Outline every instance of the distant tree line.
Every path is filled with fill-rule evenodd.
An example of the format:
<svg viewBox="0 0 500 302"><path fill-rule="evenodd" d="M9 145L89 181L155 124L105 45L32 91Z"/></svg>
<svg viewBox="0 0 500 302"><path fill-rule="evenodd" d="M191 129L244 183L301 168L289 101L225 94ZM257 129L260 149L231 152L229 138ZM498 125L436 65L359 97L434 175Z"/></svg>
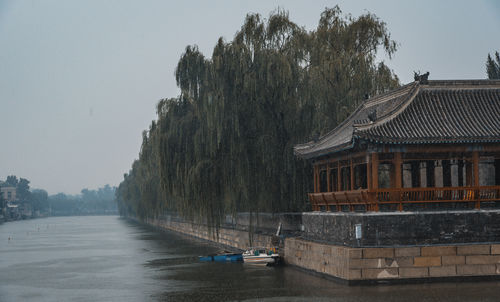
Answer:
<svg viewBox="0 0 500 302"><path fill-rule="evenodd" d="M63 193L59 193L54 195L48 195L47 191L40 189L30 189L30 181L24 178L18 178L14 174L7 177L2 186L16 187L16 200L13 202L24 207L28 206L34 213L36 212L40 215L77 215L98 214L117 213L117 206L115 200L115 195L116 187L112 187L107 185L96 190L83 189L79 195L67 195ZM0 209L6 208L7 199L0 197Z"/></svg>
<svg viewBox="0 0 500 302"><path fill-rule="evenodd" d="M112 214L117 213L117 205L115 201L115 193L116 187L112 187L108 185L107 185L96 190L83 189L79 195L69 195L62 193L49 196L49 202L51 211L51 215L55 216L62 215L80 215L103 214Z"/></svg>
<svg viewBox="0 0 500 302"><path fill-rule="evenodd" d="M399 87L399 79L383 62L377 63L376 57L378 50L390 58L395 53L397 46L390 36L385 23L373 14L367 13L356 18L344 15L338 7L323 10L316 30L307 31L290 20L287 12L278 9L265 20L258 14L249 14L232 41L217 40L211 57L207 58L194 46L187 46L179 61L175 73L177 84L181 91L179 97L161 100L157 106L157 118L143 134L139 156L119 186L116 193L120 214L143 218L156 216L167 210L177 212L185 217L206 219L216 226L224 215L241 211L262 212L298 211L305 210L307 194L312 188L312 171L310 164L296 158L293 153L293 146L324 134L339 124L369 95L375 95Z"/></svg>

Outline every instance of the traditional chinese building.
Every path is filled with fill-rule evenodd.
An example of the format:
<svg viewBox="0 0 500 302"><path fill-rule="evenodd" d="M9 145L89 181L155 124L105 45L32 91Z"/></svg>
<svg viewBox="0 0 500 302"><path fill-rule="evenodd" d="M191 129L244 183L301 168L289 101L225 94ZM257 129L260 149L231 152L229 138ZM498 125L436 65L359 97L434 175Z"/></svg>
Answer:
<svg viewBox="0 0 500 302"><path fill-rule="evenodd" d="M309 196L313 211L365 210L369 211L418 209L429 207L478 208L495 206L495 202L500 200L500 80L471 80L429 81L421 79L384 94L367 99L339 126L318 139L295 147L295 155L312 161L314 168L314 191Z"/></svg>

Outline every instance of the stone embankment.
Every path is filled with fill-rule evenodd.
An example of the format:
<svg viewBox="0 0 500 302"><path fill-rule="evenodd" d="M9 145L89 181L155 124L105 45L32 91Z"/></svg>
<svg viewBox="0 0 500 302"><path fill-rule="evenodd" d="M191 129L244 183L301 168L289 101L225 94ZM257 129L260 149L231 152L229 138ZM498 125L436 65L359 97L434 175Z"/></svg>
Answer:
<svg viewBox="0 0 500 302"><path fill-rule="evenodd" d="M267 247L272 246L273 237L276 233L278 227L281 225L281 233L285 236L296 236L300 233L301 219L302 214L298 213L275 214L261 213L257 215L248 213L240 213L235 217L227 216L220 228L211 228L204 222L188 222L174 215L164 215L157 218L148 218L144 222L150 225L207 240L238 249L245 250L250 247Z"/></svg>
<svg viewBox="0 0 500 302"><path fill-rule="evenodd" d="M256 217L246 213L239 214L236 218L228 217L221 227L216 230L209 228L206 224L187 222L174 216L165 216L155 219L149 219L145 222L151 225L208 240L240 249L245 249L250 246L271 246L274 234L278 225L282 225L282 238L284 260L288 264L351 284L366 283L412 281L434 281L477 278L488 279L500 277L500 210L463 211L376 213L322 213L318 212L297 214L260 214Z"/></svg>
<svg viewBox="0 0 500 302"><path fill-rule="evenodd" d="M345 281L351 284L382 281L386 280L429 281L433 278L447 278L487 276L500 276L500 244L472 244L441 246L423 246L380 248L353 248L313 242L296 238L288 238L285 243L286 263Z"/></svg>

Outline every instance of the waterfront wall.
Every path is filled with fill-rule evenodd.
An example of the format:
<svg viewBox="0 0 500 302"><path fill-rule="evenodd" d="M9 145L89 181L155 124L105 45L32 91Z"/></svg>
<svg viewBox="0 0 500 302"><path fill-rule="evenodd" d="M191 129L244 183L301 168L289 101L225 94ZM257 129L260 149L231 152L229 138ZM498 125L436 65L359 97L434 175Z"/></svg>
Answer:
<svg viewBox="0 0 500 302"><path fill-rule="evenodd" d="M276 239L273 235L276 231L276 226L281 223L285 236L281 236L285 263L316 273L341 280L350 284L376 282L457 279L480 277L495 278L500 276L500 210L465 211L374 213L329 213L313 212L298 214L260 214L258 218L244 212L234 217L227 217L220 229L212 229L205 223L186 222L172 214L153 219L146 219L146 223L161 228L208 240L243 250L250 246L272 246ZM356 233L356 225L361 232Z"/></svg>
<svg viewBox="0 0 500 302"><path fill-rule="evenodd" d="M417 246L382 248L354 248L314 242L296 238L286 238L285 243L285 259L288 264L339 279L351 284L371 282L402 281L421 280L425 281L453 279L464 279L478 277L489 277L493 278L500 277L500 244L473 244L430 246Z"/></svg>
<svg viewBox="0 0 500 302"><path fill-rule="evenodd" d="M302 213L303 232L301 238L286 238L285 243L285 260L288 264L353 283L362 282L376 282L408 280L437 280L454 278L487 277L500 277L500 210L465 210L459 211L364 213L340 213L316 212Z"/></svg>
<svg viewBox="0 0 500 302"><path fill-rule="evenodd" d="M270 246L272 238L272 236L259 234L255 234L251 235L248 231L232 229L221 228L217 230L210 228L206 225L187 222L183 222L170 219L147 219L145 222L150 225L184 234L211 241L219 244L244 250L251 246Z"/></svg>
<svg viewBox="0 0 500 302"><path fill-rule="evenodd" d="M342 245L354 247L369 247L452 244L500 242L500 209L490 210L432 211L420 212L378 212L356 213L330 212L315 212L303 213L302 220L304 232L303 238L314 241L324 242L336 245ZM356 224L361 229L361 238L356 238L355 234Z"/></svg>
<svg viewBox="0 0 500 302"><path fill-rule="evenodd" d="M273 237L281 223L281 233L287 236L296 236L300 231L302 214L298 213L272 214L266 213L255 214L245 213L240 213L234 217L228 215L220 228L216 228L210 227L205 221L195 222L189 222L175 215L165 215L155 218L148 218L144 222L150 225L163 229L175 231L184 234L211 241L228 246L244 250L252 246L258 246L269 247L274 246Z"/></svg>

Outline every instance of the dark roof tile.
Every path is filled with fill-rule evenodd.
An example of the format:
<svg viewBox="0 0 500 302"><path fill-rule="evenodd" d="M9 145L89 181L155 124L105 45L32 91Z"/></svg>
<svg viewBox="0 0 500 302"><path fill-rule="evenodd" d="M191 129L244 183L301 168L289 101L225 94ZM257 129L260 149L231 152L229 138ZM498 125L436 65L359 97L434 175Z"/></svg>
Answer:
<svg viewBox="0 0 500 302"><path fill-rule="evenodd" d="M414 82L388 93L369 99L357 108L353 114L336 128L317 141L295 146L295 153L304 158L312 158L352 147L355 139L362 139L378 143L399 144L482 142L500 142L500 81L494 80L466 80L464 81L430 81L425 85ZM377 112L375 121L371 121L367 116L373 112Z"/></svg>

